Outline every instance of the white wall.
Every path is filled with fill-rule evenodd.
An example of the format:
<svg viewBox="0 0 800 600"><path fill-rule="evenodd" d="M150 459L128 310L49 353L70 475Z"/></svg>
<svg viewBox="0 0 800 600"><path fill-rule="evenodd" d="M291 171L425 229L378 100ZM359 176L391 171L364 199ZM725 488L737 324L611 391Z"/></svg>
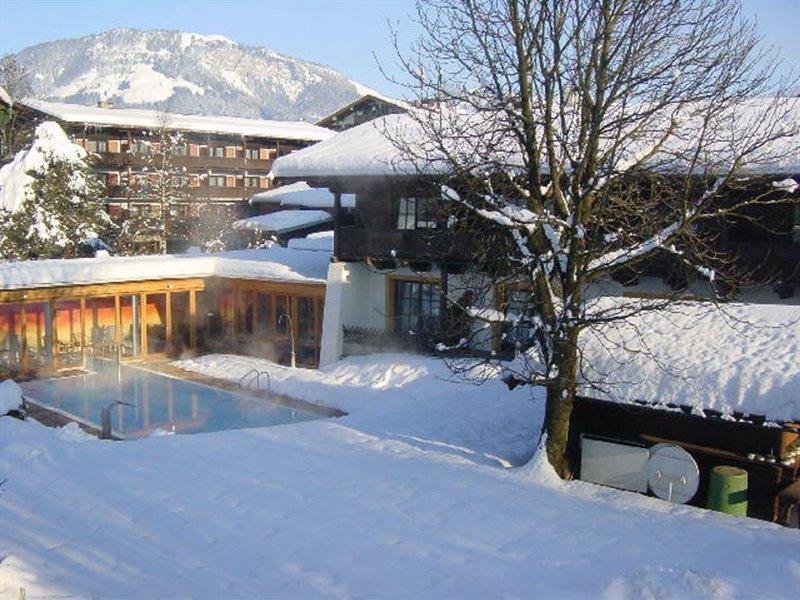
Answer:
<svg viewBox="0 0 800 600"><path fill-rule="evenodd" d="M388 272L379 272L362 263L331 263L328 272L322 336L320 365L324 366L337 361L343 354L343 338L342 329L345 325L371 328L383 330L386 326L387 306L387 279L392 276L399 277L411 277L423 275L427 278L439 279L440 273L437 269L422 274L406 269L399 269ZM453 301L457 301L465 290L475 285L471 275L448 275L448 297ZM483 350L491 350L491 328L483 328L475 337L473 345ZM488 298L479 299L479 305L492 306L491 292Z"/></svg>

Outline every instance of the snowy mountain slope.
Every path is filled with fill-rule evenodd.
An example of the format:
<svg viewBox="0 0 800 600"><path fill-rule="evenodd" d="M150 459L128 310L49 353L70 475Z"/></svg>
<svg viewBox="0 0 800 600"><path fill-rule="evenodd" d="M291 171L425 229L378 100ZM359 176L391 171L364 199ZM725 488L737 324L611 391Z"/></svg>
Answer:
<svg viewBox="0 0 800 600"><path fill-rule="evenodd" d="M330 67L284 56L266 48L244 46L222 36L166 31L143 31L132 29L117 29L77 39L67 39L41 44L24 49L16 55L19 62L29 70L35 94L42 99L92 105L100 100L110 100L117 106L141 107L187 114L223 115L252 118L316 120L362 95L365 88Z"/></svg>

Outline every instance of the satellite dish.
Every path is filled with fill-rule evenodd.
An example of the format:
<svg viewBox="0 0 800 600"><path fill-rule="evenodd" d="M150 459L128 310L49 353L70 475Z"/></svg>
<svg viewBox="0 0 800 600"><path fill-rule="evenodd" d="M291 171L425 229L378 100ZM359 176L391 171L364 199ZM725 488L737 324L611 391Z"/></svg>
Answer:
<svg viewBox="0 0 800 600"><path fill-rule="evenodd" d="M655 496L668 501L682 504L691 500L698 490L700 478L698 465L690 454L682 448L674 444L660 443L650 448L650 457L645 467L647 474L648 486Z"/></svg>

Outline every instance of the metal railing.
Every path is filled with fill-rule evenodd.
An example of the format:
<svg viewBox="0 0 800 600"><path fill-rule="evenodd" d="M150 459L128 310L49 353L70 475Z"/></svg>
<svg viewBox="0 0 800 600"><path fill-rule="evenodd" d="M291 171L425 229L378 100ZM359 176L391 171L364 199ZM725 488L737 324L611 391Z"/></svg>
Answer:
<svg viewBox="0 0 800 600"><path fill-rule="evenodd" d="M238 385L240 389L246 390L261 389L261 377L266 375L267 381L267 392L271 393L271 374L267 371L260 371L257 369L253 368L243 375L240 379ZM254 383L256 387L252 387Z"/></svg>

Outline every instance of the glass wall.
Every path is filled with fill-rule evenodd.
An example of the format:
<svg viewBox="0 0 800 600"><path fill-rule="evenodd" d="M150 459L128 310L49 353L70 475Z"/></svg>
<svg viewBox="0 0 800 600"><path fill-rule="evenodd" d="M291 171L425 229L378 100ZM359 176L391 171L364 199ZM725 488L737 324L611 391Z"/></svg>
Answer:
<svg viewBox="0 0 800 600"><path fill-rule="evenodd" d="M190 293L188 292L173 292L170 294L171 312L171 330L172 354L179 356L190 348L190 320L189 299Z"/></svg>
<svg viewBox="0 0 800 600"><path fill-rule="evenodd" d="M55 331L57 342L57 362L60 367L74 367L83 365L83 330L81 320L80 300L72 299L68 300L56 300L55 305Z"/></svg>
<svg viewBox="0 0 800 600"><path fill-rule="evenodd" d="M96 356L116 356L116 326L115 299L112 295L107 297L91 298L86 299L85 325L86 346L90 353Z"/></svg>
<svg viewBox="0 0 800 600"><path fill-rule="evenodd" d="M136 357L141 356L141 303L139 294L129 294L120 297L121 326L121 356L125 358Z"/></svg>
<svg viewBox="0 0 800 600"><path fill-rule="evenodd" d="M17 371L22 369L22 356L23 348L21 306L18 304L0 304L0 372L4 371L9 372Z"/></svg>
<svg viewBox="0 0 800 600"><path fill-rule="evenodd" d="M147 354L165 353L167 349L166 314L167 307L166 298L166 293L146 294L146 304L144 310L144 321L146 329L147 345Z"/></svg>
<svg viewBox="0 0 800 600"><path fill-rule="evenodd" d="M34 369L52 365L53 347L52 311L50 302L25 303L25 337L27 346L28 368Z"/></svg>

